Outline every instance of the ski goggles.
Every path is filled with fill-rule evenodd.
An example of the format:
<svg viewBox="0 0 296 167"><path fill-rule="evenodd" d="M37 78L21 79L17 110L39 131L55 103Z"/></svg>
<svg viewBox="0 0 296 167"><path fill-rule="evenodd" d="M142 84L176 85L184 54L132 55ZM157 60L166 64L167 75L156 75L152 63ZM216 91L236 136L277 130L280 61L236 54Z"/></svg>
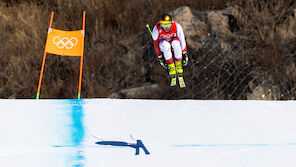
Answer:
<svg viewBox="0 0 296 167"><path fill-rule="evenodd" d="M172 23L167 23L169 24L160 24L162 28L170 28L172 25Z"/></svg>

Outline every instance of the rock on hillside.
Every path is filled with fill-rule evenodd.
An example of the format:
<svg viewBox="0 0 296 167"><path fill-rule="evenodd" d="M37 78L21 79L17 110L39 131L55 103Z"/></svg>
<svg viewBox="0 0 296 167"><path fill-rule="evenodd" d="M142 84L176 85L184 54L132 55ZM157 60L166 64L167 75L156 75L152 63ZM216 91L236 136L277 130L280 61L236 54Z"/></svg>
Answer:
<svg viewBox="0 0 296 167"><path fill-rule="evenodd" d="M238 29L235 18L233 17L233 13L235 12L234 8L230 7L224 10L199 12L191 9L188 7L180 7L171 13L177 22L181 24L184 30L187 42L189 47L194 48L200 48L204 45L211 33L217 33L223 35L230 35L234 31ZM227 50L230 48L224 44L223 44L223 48ZM223 43L223 38L221 39L220 43Z"/></svg>

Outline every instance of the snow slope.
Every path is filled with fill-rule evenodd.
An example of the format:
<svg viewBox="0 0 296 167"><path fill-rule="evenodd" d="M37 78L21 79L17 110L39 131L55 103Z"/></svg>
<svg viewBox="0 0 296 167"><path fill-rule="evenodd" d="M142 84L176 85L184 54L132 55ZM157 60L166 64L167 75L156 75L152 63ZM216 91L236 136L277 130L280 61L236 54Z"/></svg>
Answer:
<svg viewBox="0 0 296 167"><path fill-rule="evenodd" d="M296 167L296 103L292 101L208 101L186 100L171 101L159 100L125 100L103 99L89 99L82 100L0 100L0 166L57 167L61 166L90 167L102 166L107 167L153 167L178 167L182 166L193 167ZM135 155L137 146L135 141L140 139L150 154L145 154L141 146L139 155ZM100 145L95 142L113 143L113 145Z"/></svg>

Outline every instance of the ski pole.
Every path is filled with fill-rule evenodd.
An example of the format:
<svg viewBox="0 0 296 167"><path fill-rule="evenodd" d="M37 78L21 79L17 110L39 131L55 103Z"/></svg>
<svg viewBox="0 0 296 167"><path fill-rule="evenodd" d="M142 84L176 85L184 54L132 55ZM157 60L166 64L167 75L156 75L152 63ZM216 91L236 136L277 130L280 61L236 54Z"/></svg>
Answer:
<svg viewBox="0 0 296 167"><path fill-rule="evenodd" d="M146 26L149 31L151 36L152 36L152 32L149 26L149 24L146 25Z"/></svg>

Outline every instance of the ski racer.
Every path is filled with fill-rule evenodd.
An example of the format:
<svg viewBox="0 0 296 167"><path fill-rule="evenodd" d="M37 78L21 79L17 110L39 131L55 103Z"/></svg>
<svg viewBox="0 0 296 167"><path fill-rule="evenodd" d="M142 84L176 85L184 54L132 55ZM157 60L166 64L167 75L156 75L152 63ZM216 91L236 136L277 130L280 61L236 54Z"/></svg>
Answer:
<svg viewBox="0 0 296 167"><path fill-rule="evenodd" d="M183 30L180 24L173 20L171 15L167 14L163 14L160 19L160 20L154 27L152 33L153 42L155 51L158 57L160 64L164 67L168 66L169 74L171 78L171 86L176 86L176 77L178 76L180 87L186 87L183 77L183 66L186 66L188 62L187 47ZM175 56L171 55L173 50L174 55Z"/></svg>

